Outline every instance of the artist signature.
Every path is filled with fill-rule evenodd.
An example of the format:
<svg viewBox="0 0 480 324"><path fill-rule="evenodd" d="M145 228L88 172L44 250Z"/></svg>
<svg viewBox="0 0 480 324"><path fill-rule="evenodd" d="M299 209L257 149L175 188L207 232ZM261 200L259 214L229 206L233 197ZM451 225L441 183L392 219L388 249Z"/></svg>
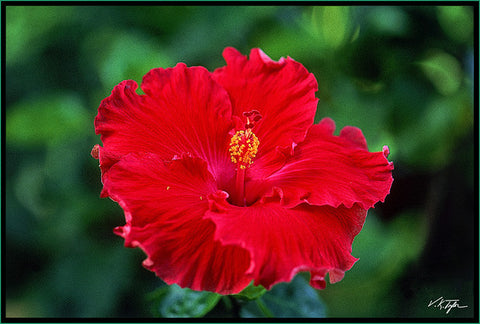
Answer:
<svg viewBox="0 0 480 324"><path fill-rule="evenodd" d="M446 315L450 312L452 308L465 308L469 307L465 305L461 306L459 303L459 299L444 299L443 297L439 297L439 298L433 301L431 300L428 305L428 307L432 307L437 308L440 310L446 310Z"/></svg>

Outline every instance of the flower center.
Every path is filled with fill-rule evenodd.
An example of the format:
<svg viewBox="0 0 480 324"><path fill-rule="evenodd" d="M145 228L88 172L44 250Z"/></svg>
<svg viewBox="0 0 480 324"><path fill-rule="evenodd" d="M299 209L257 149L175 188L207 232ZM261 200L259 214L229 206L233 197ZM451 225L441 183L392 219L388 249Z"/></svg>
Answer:
<svg viewBox="0 0 480 324"><path fill-rule="evenodd" d="M233 202L239 206L245 206L245 171L252 163L258 151L259 141L257 136L253 133L252 129L258 121L262 118L259 112L255 110L242 113L246 118L245 130L239 130L233 135L230 141L229 150L231 157L231 161L237 165L236 172L236 176L235 191L232 195Z"/></svg>
<svg viewBox="0 0 480 324"><path fill-rule="evenodd" d="M241 130L236 132L231 139L230 144L229 150L231 157L231 161L236 164L239 169L245 169L250 166L253 162L253 158L255 157L258 150L259 141L257 137L250 129L246 129L245 131Z"/></svg>

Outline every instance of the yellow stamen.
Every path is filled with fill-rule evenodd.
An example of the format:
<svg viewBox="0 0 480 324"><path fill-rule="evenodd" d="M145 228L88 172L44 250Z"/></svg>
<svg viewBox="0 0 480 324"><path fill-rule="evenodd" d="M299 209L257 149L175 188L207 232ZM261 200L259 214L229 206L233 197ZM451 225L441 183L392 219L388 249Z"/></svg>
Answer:
<svg viewBox="0 0 480 324"><path fill-rule="evenodd" d="M249 129L245 130L247 131L241 130L236 132L232 137L230 143L229 151L231 156L231 162L238 164L239 169L245 169L253 163L253 159L258 151L259 141L256 135Z"/></svg>

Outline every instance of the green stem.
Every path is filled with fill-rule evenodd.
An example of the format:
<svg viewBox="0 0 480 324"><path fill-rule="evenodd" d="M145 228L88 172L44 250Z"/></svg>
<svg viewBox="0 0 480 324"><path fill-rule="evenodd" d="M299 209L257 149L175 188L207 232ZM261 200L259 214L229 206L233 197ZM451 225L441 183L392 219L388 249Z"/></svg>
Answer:
<svg viewBox="0 0 480 324"><path fill-rule="evenodd" d="M264 316L270 318L274 317L274 316L265 304L259 297L256 301L257 305Z"/></svg>
<svg viewBox="0 0 480 324"><path fill-rule="evenodd" d="M224 296L223 295L222 300L224 303L227 310L228 311L230 311L233 307L231 300L230 300L229 296Z"/></svg>

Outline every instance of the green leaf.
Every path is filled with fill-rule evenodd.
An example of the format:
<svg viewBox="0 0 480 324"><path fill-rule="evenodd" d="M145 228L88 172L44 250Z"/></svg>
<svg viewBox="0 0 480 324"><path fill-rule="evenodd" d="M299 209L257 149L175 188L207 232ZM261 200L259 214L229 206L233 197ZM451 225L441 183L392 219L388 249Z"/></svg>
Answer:
<svg viewBox="0 0 480 324"><path fill-rule="evenodd" d="M239 293L233 296L238 297L241 299L253 300L258 298L262 296L267 291L264 287L260 285L256 286L253 285L253 280L246 288Z"/></svg>
<svg viewBox="0 0 480 324"><path fill-rule="evenodd" d="M420 67L433 84L439 93L446 95L450 95L457 91L460 86L463 77L460 63L451 55L445 52L437 51L433 53L426 59L420 63Z"/></svg>
<svg viewBox="0 0 480 324"><path fill-rule="evenodd" d="M75 7L59 6L35 6L35 8L27 6L7 6L6 13L7 28L5 29L6 37L6 65L12 65L21 62L30 57L33 57L40 54L44 48L50 44L49 33L55 30L57 33L61 25L80 17L75 14Z"/></svg>
<svg viewBox="0 0 480 324"><path fill-rule="evenodd" d="M145 35L136 33L134 31L127 33L121 33L112 38L110 30L105 32L93 35L88 40L90 46L98 47L102 44L109 44L108 50L101 54L104 56L97 62L98 66L100 79L106 88L111 88L122 80L131 79L140 82L144 74L154 67L167 67L175 65L175 61L171 59L167 53L152 39ZM141 88L136 91L141 94ZM137 59L142 56L141 60Z"/></svg>
<svg viewBox="0 0 480 324"><path fill-rule="evenodd" d="M437 14L440 25L446 34L452 39L461 43L470 43L474 40L472 36L474 29L473 8L466 6L437 6Z"/></svg>
<svg viewBox="0 0 480 324"><path fill-rule="evenodd" d="M295 318L300 317L321 318L325 317L325 307L316 290L310 286L302 275L298 275L289 283L280 283L273 287L272 290L263 295L262 297L248 303L243 307L240 313L242 317L282 317Z"/></svg>
<svg viewBox="0 0 480 324"><path fill-rule="evenodd" d="M188 288L180 288L177 284L171 285L160 288L152 294L151 298L154 302L154 313L159 316L172 318L173 317L201 317L205 315L217 304L221 297L221 295L215 293L204 291L194 291Z"/></svg>
<svg viewBox="0 0 480 324"><path fill-rule="evenodd" d="M397 134L394 139L400 156L412 167L418 170L428 170L431 172L445 167L455 156L454 151L458 148L458 144L461 139L472 131L474 109L470 92L463 88L450 96L440 96L423 103L424 111L416 115L416 120L406 125L405 129ZM412 134L417 134L420 136L412 136Z"/></svg>
<svg viewBox="0 0 480 324"><path fill-rule="evenodd" d="M72 93L58 93L24 101L8 108L6 116L6 141L8 144L26 147L34 147L39 145L52 144L68 141L76 137L80 138L92 130L93 120L88 114L80 98L76 95Z"/></svg>
<svg viewBox="0 0 480 324"><path fill-rule="evenodd" d="M370 24L372 24L378 32L380 32L385 35L399 36L404 35L408 32L408 17L403 8L394 6L380 6L372 8L369 13L367 18Z"/></svg>
<svg viewBox="0 0 480 324"><path fill-rule="evenodd" d="M320 7L314 7L312 13L312 21L314 33L318 35L325 46L334 49L340 47L345 41L350 30L349 7L343 6L322 6Z"/></svg>

